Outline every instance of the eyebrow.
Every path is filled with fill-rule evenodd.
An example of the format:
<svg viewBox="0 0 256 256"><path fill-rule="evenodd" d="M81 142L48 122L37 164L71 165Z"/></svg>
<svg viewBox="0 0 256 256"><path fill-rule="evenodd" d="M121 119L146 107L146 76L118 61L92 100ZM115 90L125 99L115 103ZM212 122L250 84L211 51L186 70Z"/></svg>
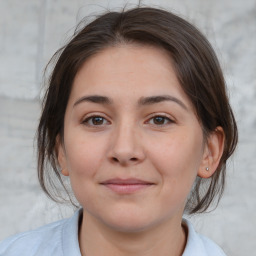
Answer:
<svg viewBox="0 0 256 256"><path fill-rule="evenodd" d="M171 101L176 103L182 107L183 109L188 110L187 106L179 99L173 96L167 95L160 95L158 96L142 97L139 101L139 105L151 105L156 103L160 103L166 101Z"/></svg>
<svg viewBox="0 0 256 256"><path fill-rule="evenodd" d="M106 104L108 105L112 103L112 99L111 101L108 97L97 95L91 95L89 96L85 96L79 99L75 102L73 107L74 107L79 104L83 102L89 102L101 104Z"/></svg>
<svg viewBox="0 0 256 256"><path fill-rule="evenodd" d="M166 101L171 101L176 103L182 107L183 109L188 110L188 109L184 103L176 97L168 95L158 95L160 96L141 97L138 102L138 105L141 106L150 105L163 102ZM97 95L88 95L90 96L85 96L80 98L75 102L73 107L83 102L89 102L106 105L109 105L113 103L113 101L109 98L105 96Z"/></svg>

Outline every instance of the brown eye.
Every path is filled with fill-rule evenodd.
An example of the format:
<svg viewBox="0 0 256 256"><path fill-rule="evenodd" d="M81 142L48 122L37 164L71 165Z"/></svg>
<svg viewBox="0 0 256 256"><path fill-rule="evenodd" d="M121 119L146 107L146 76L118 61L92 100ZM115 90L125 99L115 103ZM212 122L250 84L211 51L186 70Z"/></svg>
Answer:
<svg viewBox="0 0 256 256"><path fill-rule="evenodd" d="M163 116L154 116L156 117L152 117L149 121L148 123L150 124L159 126L168 124L173 122L170 118Z"/></svg>
<svg viewBox="0 0 256 256"><path fill-rule="evenodd" d="M84 124L88 126L101 126L107 124L108 122L104 117L98 116L92 116L87 118L83 121L83 125Z"/></svg>
<svg viewBox="0 0 256 256"><path fill-rule="evenodd" d="M94 126L95 125L102 125L104 122L104 118L100 117L93 117L91 120Z"/></svg>
<svg viewBox="0 0 256 256"><path fill-rule="evenodd" d="M165 123L166 119L165 117L157 116L159 117L154 117L153 120L154 124L161 125Z"/></svg>

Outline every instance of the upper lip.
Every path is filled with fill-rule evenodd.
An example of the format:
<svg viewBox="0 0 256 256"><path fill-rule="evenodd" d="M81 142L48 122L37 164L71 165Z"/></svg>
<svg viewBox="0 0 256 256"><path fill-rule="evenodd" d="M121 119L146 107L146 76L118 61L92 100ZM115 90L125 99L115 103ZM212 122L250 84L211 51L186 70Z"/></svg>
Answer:
<svg viewBox="0 0 256 256"><path fill-rule="evenodd" d="M105 185L109 184L122 185L131 185L140 184L151 185L155 183L139 179L133 178L123 179L119 178L115 178L113 179L109 179L105 181L101 182L101 184Z"/></svg>

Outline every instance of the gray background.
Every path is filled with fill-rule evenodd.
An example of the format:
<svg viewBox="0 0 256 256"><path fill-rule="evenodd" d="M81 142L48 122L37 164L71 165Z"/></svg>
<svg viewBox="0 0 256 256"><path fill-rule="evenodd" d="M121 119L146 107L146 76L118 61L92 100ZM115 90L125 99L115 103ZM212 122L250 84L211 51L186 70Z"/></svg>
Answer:
<svg viewBox="0 0 256 256"><path fill-rule="evenodd" d="M39 188L36 176L36 167L34 145L34 135L40 112L39 96L41 91L43 68L53 53L68 39L77 23L86 15L103 11L107 8L114 8L121 7L128 2L132 6L136 1L44 0L0 0L0 239L12 234L32 228L72 214L72 207L57 205L46 198ZM228 255L236 256L241 255L251 255L256 249L256 215L256 193L255 189L256 177L256 59L256 0L187 0L181 1L169 0L149 1L142 1L148 5L158 5L174 11L197 25L206 35L213 45L218 55L224 71L228 86L232 105L239 125L240 136L238 149L227 168L228 182L225 194L218 208L213 212L191 218L197 230L212 238L225 250Z"/></svg>

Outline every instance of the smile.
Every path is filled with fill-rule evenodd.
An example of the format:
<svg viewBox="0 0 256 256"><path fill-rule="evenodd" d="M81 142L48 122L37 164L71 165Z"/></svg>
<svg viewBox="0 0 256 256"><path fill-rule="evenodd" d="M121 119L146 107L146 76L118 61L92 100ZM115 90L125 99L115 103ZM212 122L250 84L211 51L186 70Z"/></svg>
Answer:
<svg viewBox="0 0 256 256"><path fill-rule="evenodd" d="M144 189L151 187L154 183L141 180L137 179L110 179L99 184L106 186L109 189L116 193L121 194L131 194Z"/></svg>

